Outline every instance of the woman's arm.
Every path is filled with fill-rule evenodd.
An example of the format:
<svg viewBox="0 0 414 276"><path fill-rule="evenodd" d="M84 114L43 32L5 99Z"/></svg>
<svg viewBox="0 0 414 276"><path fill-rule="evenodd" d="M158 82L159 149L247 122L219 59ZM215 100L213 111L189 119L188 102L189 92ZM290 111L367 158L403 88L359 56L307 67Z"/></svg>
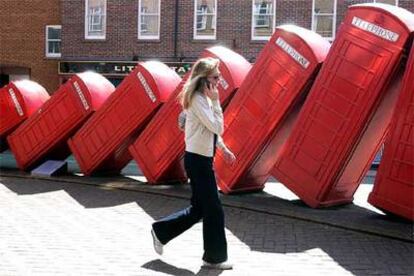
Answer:
<svg viewBox="0 0 414 276"><path fill-rule="evenodd" d="M224 158L225 160L228 164L232 164L235 162L236 158L234 154L232 152L225 144L221 136L218 136L217 142L217 146L223 153Z"/></svg>
<svg viewBox="0 0 414 276"><path fill-rule="evenodd" d="M217 148L218 148L222 150L228 149L223 140L221 136L218 136L217 143Z"/></svg>
<svg viewBox="0 0 414 276"><path fill-rule="evenodd" d="M218 135L222 134L224 129L223 124L223 115L221 107L218 99L212 101L213 109L211 109L206 98L201 95L196 95L193 99L190 107L201 122L204 126L212 132Z"/></svg>

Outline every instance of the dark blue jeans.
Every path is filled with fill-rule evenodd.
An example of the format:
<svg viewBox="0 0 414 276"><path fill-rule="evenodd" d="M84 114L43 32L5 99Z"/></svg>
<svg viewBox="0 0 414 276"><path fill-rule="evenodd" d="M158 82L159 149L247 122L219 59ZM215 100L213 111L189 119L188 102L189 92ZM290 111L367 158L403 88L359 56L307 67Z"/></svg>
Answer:
<svg viewBox="0 0 414 276"><path fill-rule="evenodd" d="M182 210L172 214L154 223L153 228L157 236L161 243L165 244L191 227L202 219L203 221L203 229L204 251L203 260L212 263L219 263L227 260L227 243L225 235L224 214L223 209L218 194L213 167L213 158L211 158L188 152L186 152L184 158L184 163L187 174L190 181L192 191L191 204L190 206Z"/></svg>

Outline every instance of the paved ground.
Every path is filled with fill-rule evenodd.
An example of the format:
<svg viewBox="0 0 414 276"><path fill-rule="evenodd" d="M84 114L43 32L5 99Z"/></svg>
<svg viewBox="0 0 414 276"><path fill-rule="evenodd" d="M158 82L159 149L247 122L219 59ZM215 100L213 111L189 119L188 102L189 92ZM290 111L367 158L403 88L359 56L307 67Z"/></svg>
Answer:
<svg viewBox="0 0 414 276"><path fill-rule="evenodd" d="M379 220L384 221L372 229L382 226L403 230L393 238L386 230L384 236L378 233L343 227L345 223L334 225L321 224L316 220L308 221L303 218L257 210L250 208L252 199L258 201L259 195L224 198L230 260L236 264L234 270L224 272L200 269L202 251L201 224L197 225L167 245L164 256L160 257L153 252L149 231L151 222L187 205L188 190L180 185L170 190L165 187L151 187L141 191L128 191L109 188L116 186L116 182L96 180L103 186L94 186L67 182L29 178L26 174L22 178L8 175L3 170L0 182L0 275L220 275L410 275L414 275L414 257L413 242L408 238L412 232L412 224L383 218L380 214L372 215L373 211L355 206L339 208L335 211L339 221L342 215L358 212L361 221ZM286 209L304 210L309 208L286 199L273 199ZM320 212L321 220L330 213Z"/></svg>
<svg viewBox="0 0 414 276"><path fill-rule="evenodd" d="M69 170L72 174L53 178L34 177L18 171L11 152L0 153L0 275L204 275L390 275L414 275L414 247L413 224L384 214L369 204L367 200L376 172L371 170L355 195L353 204L316 210L307 207L292 193L281 184L271 179L262 193L221 196L225 210L230 259L235 265L234 271L223 271L200 269L202 250L201 223L197 225L166 246L164 256L160 257L154 253L149 232L152 221L187 206L190 191L188 185L147 185L135 164L131 163L123 171L124 176L112 177L81 177L75 175L79 170L74 159L68 158Z"/></svg>

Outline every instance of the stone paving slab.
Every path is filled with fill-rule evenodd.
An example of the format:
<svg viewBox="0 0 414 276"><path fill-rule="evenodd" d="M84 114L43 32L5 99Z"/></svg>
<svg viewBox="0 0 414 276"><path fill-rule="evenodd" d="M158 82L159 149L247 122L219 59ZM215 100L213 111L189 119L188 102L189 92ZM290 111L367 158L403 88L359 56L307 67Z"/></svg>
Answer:
<svg viewBox="0 0 414 276"><path fill-rule="evenodd" d="M200 268L202 251L202 224L197 224L167 245L163 256L155 255L149 230L153 221L188 205L188 199L168 196L157 193L112 189L111 185L105 186L80 185L59 179L46 180L23 177L18 178L5 176L3 171L0 181L0 275L191 275L361 275L414 275L414 252L413 243L334 227L328 225L250 210L225 206L226 228L230 259L235 265L233 270L224 272ZM158 191L167 190L167 185L151 189ZM186 187L182 185L173 187L185 191Z"/></svg>

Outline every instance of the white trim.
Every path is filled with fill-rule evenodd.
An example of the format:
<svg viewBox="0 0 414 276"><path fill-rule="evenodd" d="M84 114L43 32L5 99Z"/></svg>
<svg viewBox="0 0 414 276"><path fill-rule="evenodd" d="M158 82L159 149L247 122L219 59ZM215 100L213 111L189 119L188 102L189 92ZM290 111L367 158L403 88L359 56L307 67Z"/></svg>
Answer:
<svg viewBox="0 0 414 276"><path fill-rule="evenodd" d="M332 24L332 37L323 37L330 41L334 40L336 36L336 32L337 8L337 0L333 0L333 14L329 13L320 13L317 15L327 16L331 16L333 17ZM312 0L312 24L311 22L312 26L311 27L312 31L316 32L316 25L314 20L315 18L315 1L317 0Z"/></svg>
<svg viewBox="0 0 414 276"><path fill-rule="evenodd" d="M272 35L271 35L269 36L255 36L254 34L255 16L254 12L255 4L255 0L252 0L252 7L251 26L251 40L258 41L263 41L268 40L270 39ZM273 8L273 21L272 19L273 24L273 28L272 33L273 34L274 31L276 27L276 6L277 2L276 0L272 0Z"/></svg>
<svg viewBox="0 0 414 276"><path fill-rule="evenodd" d="M213 19L214 31L214 35L198 35L197 32L197 2L202 0L195 0L193 1L194 5L193 24L193 39L196 40L216 40L217 28L217 19L218 13L217 4L217 0L214 1L215 13Z"/></svg>
<svg viewBox="0 0 414 276"><path fill-rule="evenodd" d="M161 0L155 0L158 1L158 14L152 13L147 13L147 15L158 15L158 26L157 35L141 35L141 4L142 0L138 0L138 29L137 27L138 33L138 39L141 40L159 40L160 38L160 30L161 6Z"/></svg>
<svg viewBox="0 0 414 276"><path fill-rule="evenodd" d="M103 12L104 19L105 21L103 25L104 33L103 35L90 35L88 34L89 30L89 23L88 10L88 6L89 0L85 0L85 14L84 18L85 22L84 23L84 37L85 39L98 40L104 40L106 39L106 35L107 15L107 0L102 0L100 1L104 1L104 14Z"/></svg>
<svg viewBox="0 0 414 276"><path fill-rule="evenodd" d="M45 56L49 58L60 58L61 56L61 52L59 53L49 53L49 43L50 41L54 41L58 42L59 40L61 43L61 39L57 40L58 39L49 39L48 34L48 29L51 28L60 29L61 31L61 25L46 25L45 28Z"/></svg>

